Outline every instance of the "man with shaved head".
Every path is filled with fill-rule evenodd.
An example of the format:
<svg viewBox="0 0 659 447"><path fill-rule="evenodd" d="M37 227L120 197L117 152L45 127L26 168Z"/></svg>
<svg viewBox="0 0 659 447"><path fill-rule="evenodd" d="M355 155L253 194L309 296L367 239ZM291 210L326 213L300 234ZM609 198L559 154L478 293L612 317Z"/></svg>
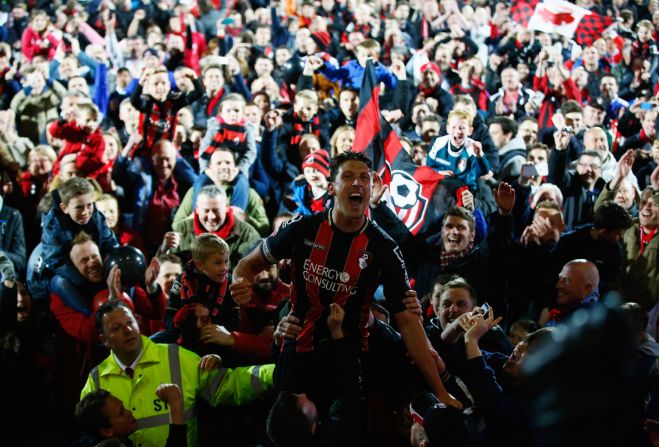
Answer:
<svg viewBox="0 0 659 447"><path fill-rule="evenodd" d="M583 259L577 259L571 261L564 265L559 275L556 285L556 306L544 311L540 319L540 323L546 326L556 326L577 310L581 308L587 308L597 304L599 301L599 295L598 286L600 279L598 270L594 263Z"/></svg>

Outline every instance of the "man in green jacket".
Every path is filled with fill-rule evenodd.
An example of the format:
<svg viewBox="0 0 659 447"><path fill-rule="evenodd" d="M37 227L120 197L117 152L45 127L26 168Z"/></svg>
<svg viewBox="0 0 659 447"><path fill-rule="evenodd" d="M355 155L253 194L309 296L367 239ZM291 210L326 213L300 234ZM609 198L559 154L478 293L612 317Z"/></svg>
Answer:
<svg viewBox="0 0 659 447"><path fill-rule="evenodd" d="M234 214L233 209L229 206L226 193L223 189L215 185L207 185L200 189L197 198L193 215L183 220L173 224L173 231L180 234L180 243L178 239L172 242L172 246L168 246L168 235L166 235L161 250L170 251L181 254L183 258L187 260L192 243L198 235L206 232L215 234L224 240L230 246L230 260L232 265L236 265L241 258L246 255L260 237L259 233L250 225Z"/></svg>
<svg viewBox="0 0 659 447"><path fill-rule="evenodd" d="M111 354L91 372L81 394L81 398L96 389L105 389L118 398L137 420L139 429L129 437L136 447L163 447L166 443L169 431L169 413L165 402L153 396L161 383L172 383L179 386L183 395L184 416L187 426L188 446L197 446L197 422L193 412L197 398L202 397L214 406L221 404L238 405L254 400L272 387L274 365L266 365L228 369L220 367L220 357L212 355L200 358L195 354L175 345L156 344L140 334L136 320L128 307L120 301L110 300L97 309L96 321L102 342L111 350Z"/></svg>
<svg viewBox="0 0 659 447"><path fill-rule="evenodd" d="M628 301L633 301L642 304L649 312L659 301L659 270L658 266L659 236L659 191L650 186L642 192L639 217L625 233L623 237L623 268L621 278L621 285L624 298Z"/></svg>

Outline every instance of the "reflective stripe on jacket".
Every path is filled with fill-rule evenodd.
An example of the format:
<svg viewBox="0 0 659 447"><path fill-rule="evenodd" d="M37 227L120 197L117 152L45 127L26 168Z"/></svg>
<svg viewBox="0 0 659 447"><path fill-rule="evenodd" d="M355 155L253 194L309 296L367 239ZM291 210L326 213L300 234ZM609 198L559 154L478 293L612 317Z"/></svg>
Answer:
<svg viewBox="0 0 659 447"><path fill-rule="evenodd" d="M157 398L155 390L161 383L176 383L182 391L189 446L197 446L197 422L193 412L197 397L202 397L214 406L221 404L238 405L257 398L264 392L272 388L274 365L263 365L231 369L221 368L208 372L199 370L199 356L174 344L167 345L154 343L146 337L142 336L143 350L134 371L132 380L120 367L112 354L92 370L81 393L81 398L90 392L99 388L106 389L123 402L124 406L131 410L138 423L139 429L130 437L136 447L160 447L165 446L169 431L169 411L164 402Z"/></svg>

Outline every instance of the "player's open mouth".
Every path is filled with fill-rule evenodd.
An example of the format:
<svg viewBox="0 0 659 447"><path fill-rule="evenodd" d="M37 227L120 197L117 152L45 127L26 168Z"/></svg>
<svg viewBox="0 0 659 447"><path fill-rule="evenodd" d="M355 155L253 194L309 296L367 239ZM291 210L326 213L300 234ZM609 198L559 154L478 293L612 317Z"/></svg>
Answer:
<svg viewBox="0 0 659 447"><path fill-rule="evenodd" d="M363 201L363 198L361 193L360 193L355 192L350 194L349 199L351 205L356 206L361 205Z"/></svg>

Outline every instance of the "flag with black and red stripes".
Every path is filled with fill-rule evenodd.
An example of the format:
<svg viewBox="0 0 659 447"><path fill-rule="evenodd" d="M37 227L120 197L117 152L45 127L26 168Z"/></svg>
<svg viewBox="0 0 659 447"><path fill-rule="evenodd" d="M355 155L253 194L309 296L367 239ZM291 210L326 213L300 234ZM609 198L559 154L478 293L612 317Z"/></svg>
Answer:
<svg viewBox="0 0 659 447"><path fill-rule="evenodd" d="M379 105L380 88L376 78L373 64L369 59L360 90L360 106L353 149L358 152L365 152L373 162L373 168L380 176L384 184L389 186L390 202L395 212L413 234L426 234L437 222L438 215L433 208L433 195L443 176L429 167L417 165L404 149L397 135L380 112Z"/></svg>

